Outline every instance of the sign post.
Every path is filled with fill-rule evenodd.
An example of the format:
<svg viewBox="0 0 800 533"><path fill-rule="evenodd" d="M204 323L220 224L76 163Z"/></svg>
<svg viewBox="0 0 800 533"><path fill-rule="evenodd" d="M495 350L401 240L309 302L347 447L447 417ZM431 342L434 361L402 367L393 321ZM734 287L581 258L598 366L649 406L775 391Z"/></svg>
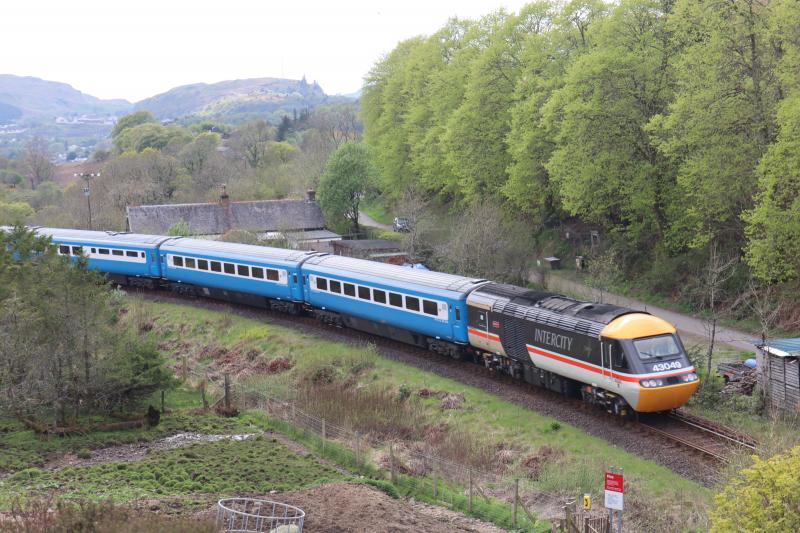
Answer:
<svg viewBox="0 0 800 533"><path fill-rule="evenodd" d="M618 531L622 533L622 514L624 498L624 479L623 470L619 468L619 472L613 472L610 467L605 473L604 480L604 505L609 511L609 516L611 529L613 532L614 515L616 514L618 518Z"/></svg>

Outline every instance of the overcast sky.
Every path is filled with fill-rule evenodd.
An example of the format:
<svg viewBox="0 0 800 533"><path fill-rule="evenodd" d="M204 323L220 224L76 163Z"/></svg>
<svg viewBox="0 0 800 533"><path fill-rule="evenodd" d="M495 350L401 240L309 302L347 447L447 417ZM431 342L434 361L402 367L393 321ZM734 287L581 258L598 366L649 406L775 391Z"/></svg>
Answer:
<svg viewBox="0 0 800 533"><path fill-rule="evenodd" d="M346 0L313 1L219 0L124 0L4 0L1 5L2 27L0 31L0 73L30 76L68 83L77 89L100 98L123 98L136 101L184 84L254 77L279 77L316 79L328 94L351 93L360 88L363 76L376 61L403 39L436 31L452 16L476 18L501 7L516 12L526 2L515 0L448 0L360 1Z"/></svg>

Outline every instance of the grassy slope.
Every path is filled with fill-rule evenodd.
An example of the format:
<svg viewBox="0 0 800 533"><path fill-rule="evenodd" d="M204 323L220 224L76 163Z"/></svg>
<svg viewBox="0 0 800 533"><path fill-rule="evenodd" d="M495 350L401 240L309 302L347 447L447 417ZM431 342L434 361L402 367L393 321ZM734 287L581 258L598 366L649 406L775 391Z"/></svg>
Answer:
<svg viewBox="0 0 800 533"><path fill-rule="evenodd" d="M365 202L360 205L362 211L378 222L385 224L392 224L393 220L393 215L387 210L386 206L377 199L375 199Z"/></svg>
<svg viewBox="0 0 800 533"><path fill-rule="evenodd" d="M264 352L266 358L285 356L293 360L295 366L289 373L267 378L258 378L263 386L278 394L292 381L291 377L313 366L332 361L348 360L352 366L360 361L374 366L369 374L361 376L360 382L373 382L397 388L404 384L414 389L425 387L443 391L463 392L467 400L463 409L442 411L435 400L423 400L428 415L453 425L469 428L497 443L507 443L518 449L522 456L547 445L564 452L563 458L544 472L534 484L535 489L546 491L567 491L574 495L597 490L601 485L602 473L605 465L624 466L634 496L651 503L659 501L672 502L689 500L701 508L708 502L709 491L661 466L627 453L602 440L588 436L581 431L499 399L485 392L391 361L377 357L368 347L361 349L318 339L293 330L262 322L190 306L140 301L141 312L155 321L154 331L165 340L190 340L200 346L211 344L230 347L254 347ZM184 345L177 350L194 349Z"/></svg>
<svg viewBox="0 0 800 533"><path fill-rule="evenodd" d="M126 501L140 498L165 496L190 496L194 494L232 494L242 492L254 492L265 493L271 490L293 490L343 479L342 475L332 468L316 462L313 458L301 457L273 439L259 436L242 441L223 441L194 444L183 448L155 451L140 461L126 462L122 461L88 466L67 466L58 470L25 469L5 479L0 488L0 505L6 504L17 495L43 495L56 488L67 498L98 499L112 498L116 501Z"/></svg>

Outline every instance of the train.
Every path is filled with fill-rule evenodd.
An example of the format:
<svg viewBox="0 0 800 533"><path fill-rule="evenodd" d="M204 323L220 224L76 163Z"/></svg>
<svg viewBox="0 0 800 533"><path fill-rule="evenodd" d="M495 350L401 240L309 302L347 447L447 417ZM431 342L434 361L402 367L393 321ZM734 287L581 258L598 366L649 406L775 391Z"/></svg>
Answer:
<svg viewBox="0 0 800 533"><path fill-rule="evenodd" d="M37 227L36 234L49 237L58 255L86 259L89 268L96 269L120 286L159 289L270 309L294 315L309 314L327 324L355 329L406 343L457 359L470 359L493 370L562 394L579 397L618 415L668 411L686 404L700 382L674 326L648 313L612 305L580 301L561 295L475 278L417 269L312 251L292 250L190 238Z"/></svg>

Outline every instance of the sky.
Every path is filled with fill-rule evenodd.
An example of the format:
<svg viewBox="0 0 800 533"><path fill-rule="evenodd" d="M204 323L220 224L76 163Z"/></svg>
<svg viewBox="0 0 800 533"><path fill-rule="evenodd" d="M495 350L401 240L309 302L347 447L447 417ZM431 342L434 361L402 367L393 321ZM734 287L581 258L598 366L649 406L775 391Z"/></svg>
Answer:
<svg viewBox="0 0 800 533"><path fill-rule="evenodd" d="M304 74L309 82L316 80L328 94L346 94L358 91L369 68L400 41L420 34L429 35L444 25L450 17L477 18L500 8L515 12L527 2L519 0L440 0L370 1L332 0L327 1L205 0L4 0L0 9L3 23L0 33L0 73L35 77L67 83L79 90L100 98L123 98L133 102L158 94L179 85L256 77L284 77L299 80Z"/></svg>

